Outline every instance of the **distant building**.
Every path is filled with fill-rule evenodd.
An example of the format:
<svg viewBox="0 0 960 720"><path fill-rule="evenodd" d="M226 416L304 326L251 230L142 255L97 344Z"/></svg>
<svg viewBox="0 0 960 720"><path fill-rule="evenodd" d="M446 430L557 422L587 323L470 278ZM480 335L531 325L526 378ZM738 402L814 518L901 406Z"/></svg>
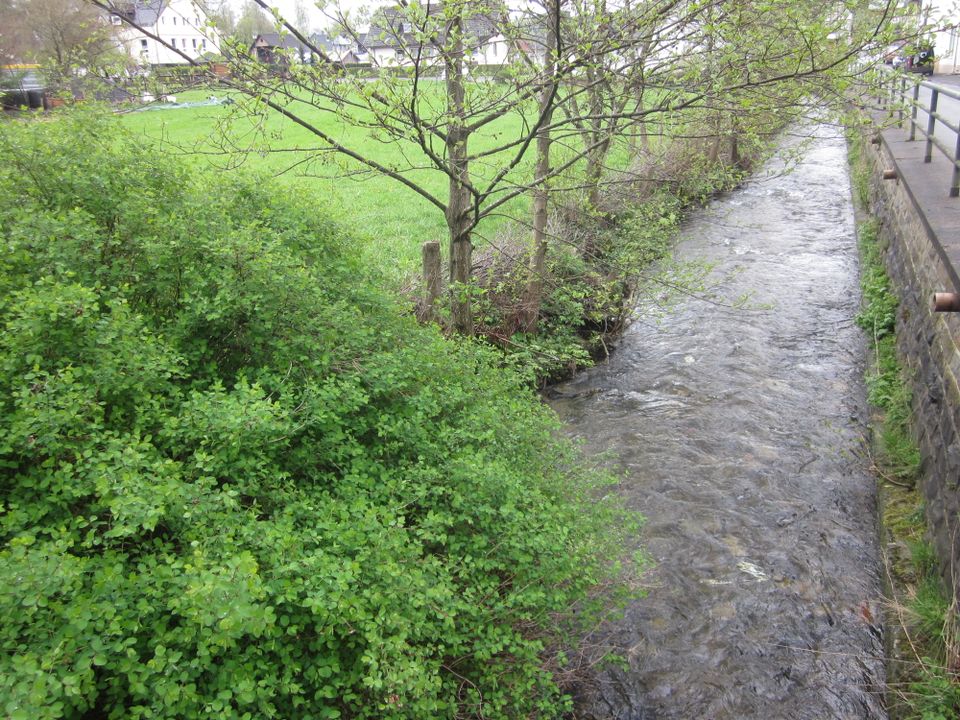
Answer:
<svg viewBox="0 0 960 720"><path fill-rule="evenodd" d="M250 54L261 63L272 65L279 64L286 64L291 61L305 63L311 62L313 54L309 46L303 43L292 34L272 32L257 35L250 47Z"/></svg>
<svg viewBox="0 0 960 720"><path fill-rule="evenodd" d="M129 2L116 2L111 20L115 25L125 25L120 33L122 42L128 53L138 64L156 66L188 64L192 60L198 60L208 53L219 53L219 39L202 7L191 0L136 0ZM158 37L160 42L130 25L125 20Z"/></svg>
<svg viewBox="0 0 960 720"><path fill-rule="evenodd" d="M933 25L935 29L933 35L935 72L942 74L955 74L960 73L960 13L952 1L944 0L929 0L923 4L922 11L925 21Z"/></svg>
<svg viewBox="0 0 960 720"><path fill-rule="evenodd" d="M330 37L324 33L315 33L308 38L308 42L302 42L292 33L273 33L258 34L249 48L250 55L263 64L272 65L286 65L291 62L313 64L324 60L340 65L357 65L364 63L363 48L359 43L342 36Z"/></svg>
<svg viewBox="0 0 960 720"><path fill-rule="evenodd" d="M426 8L427 15L426 28L416 28L407 13L400 7L384 8L375 15L363 42L369 53L370 62L375 66L408 66L417 61L429 63L431 59L439 56L442 45L443 7L438 3L431 3ZM474 14L465 19L463 36L467 61L483 65L500 65L507 62L509 51L508 42L499 31L493 18L484 14ZM432 30L433 38L429 37Z"/></svg>
<svg viewBox="0 0 960 720"><path fill-rule="evenodd" d="M320 50L331 60L346 65L357 64L363 61L363 57L366 51L359 42L341 34L332 37L326 33L316 33L310 37L311 43Z"/></svg>

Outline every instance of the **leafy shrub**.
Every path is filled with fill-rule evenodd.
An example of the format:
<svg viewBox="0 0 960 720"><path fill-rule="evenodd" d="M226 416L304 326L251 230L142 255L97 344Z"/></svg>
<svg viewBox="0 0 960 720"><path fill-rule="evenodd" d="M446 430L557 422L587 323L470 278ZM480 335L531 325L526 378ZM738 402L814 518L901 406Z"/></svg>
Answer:
<svg viewBox="0 0 960 720"><path fill-rule="evenodd" d="M497 369L498 356L474 343L448 340L404 318L354 259L341 232L294 199L283 199L257 182L195 172L141 148L106 119L83 112L53 121L0 124L0 380L3 406L0 415L0 614L0 706L8 718L408 718L557 716L569 706L555 675L566 644L614 600L622 533L633 532L636 520L596 492L606 479L587 470L518 374Z"/></svg>

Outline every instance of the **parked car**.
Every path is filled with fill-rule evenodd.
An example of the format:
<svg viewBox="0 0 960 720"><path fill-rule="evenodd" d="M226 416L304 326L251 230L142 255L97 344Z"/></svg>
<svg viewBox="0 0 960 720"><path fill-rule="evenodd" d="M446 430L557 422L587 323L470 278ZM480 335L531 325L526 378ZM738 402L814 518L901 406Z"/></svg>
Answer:
<svg viewBox="0 0 960 720"><path fill-rule="evenodd" d="M907 69L911 72L919 73L925 75L932 75L934 70L934 53L932 47L924 47L919 49L912 55L907 58Z"/></svg>
<svg viewBox="0 0 960 720"><path fill-rule="evenodd" d="M904 67L908 71L925 75L932 75L934 70L934 48L932 43L926 40L923 40L915 44L907 45L901 47L901 53L904 59Z"/></svg>

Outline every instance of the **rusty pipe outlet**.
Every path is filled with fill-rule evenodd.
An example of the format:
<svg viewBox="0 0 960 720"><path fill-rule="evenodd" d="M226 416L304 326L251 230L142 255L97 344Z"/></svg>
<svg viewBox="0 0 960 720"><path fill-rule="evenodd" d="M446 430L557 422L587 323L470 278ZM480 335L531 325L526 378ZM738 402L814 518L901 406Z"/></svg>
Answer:
<svg viewBox="0 0 960 720"><path fill-rule="evenodd" d="M960 293L942 292L934 293L933 310L936 312L960 312Z"/></svg>
<svg viewBox="0 0 960 720"><path fill-rule="evenodd" d="M893 180L897 179L898 175L896 169L884 169L881 177L885 180Z"/></svg>

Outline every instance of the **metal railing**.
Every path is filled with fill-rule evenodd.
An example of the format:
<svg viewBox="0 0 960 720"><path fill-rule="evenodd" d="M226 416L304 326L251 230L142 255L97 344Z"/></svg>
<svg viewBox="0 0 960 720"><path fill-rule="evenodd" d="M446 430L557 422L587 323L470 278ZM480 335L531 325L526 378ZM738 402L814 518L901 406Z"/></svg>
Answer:
<svg viewBox="0 0 960 720"><path fill-rule="evenodd" d="M888 80L881 83L878 100L881 107L888 107L888 116L892 119L895 111L898 118L897 127L903 127L907 109L909 109L909 141L916 141L918 132L925 139L924 163L932 163L933 147L937 148L953 166L949 197L960 197L960 126L937 110L941 95L960 102L960 88L955 88L927 81L921 81L918 76L897 72L891 72ZM938 126L952 132L952 148L943 138L943 130L937 135ZM921 97L921 90L929 90L929 99ZM925 128L919 116L921 112L926 118Z"/></svg>

